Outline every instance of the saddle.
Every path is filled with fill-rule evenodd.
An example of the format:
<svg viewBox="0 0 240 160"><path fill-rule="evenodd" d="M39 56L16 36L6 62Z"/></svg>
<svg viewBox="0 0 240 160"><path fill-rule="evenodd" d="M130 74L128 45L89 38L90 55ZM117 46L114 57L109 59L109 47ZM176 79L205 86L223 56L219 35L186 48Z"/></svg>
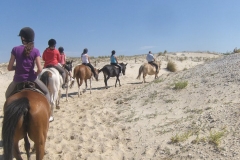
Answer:
<svg viewBox="0 0 240 160"><path fill-rule="evenodd" d="M12 95L13 95L24 90L31 90L37 92L38 92L44 95L43 91L39 90L41 89L36 88L36 87L35 83L30 81L25 81L27 82L22 82L16 85L16 86L12 92L9 97Z"/></svg>
<svg viewBox="0 0 240 160"><path fill-rule="evenodd" d="M82 63L82 65L86 66L91 72L91 69L86 63Z"/></svg>

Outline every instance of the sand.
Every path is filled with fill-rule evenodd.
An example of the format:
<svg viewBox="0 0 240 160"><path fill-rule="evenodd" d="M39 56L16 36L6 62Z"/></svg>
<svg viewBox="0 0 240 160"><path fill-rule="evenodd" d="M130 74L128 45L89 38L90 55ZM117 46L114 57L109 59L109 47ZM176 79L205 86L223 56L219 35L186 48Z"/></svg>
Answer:
<svg viewBox="0 0 240 160"><path fill-rule="evenodd" d="M146 62L145 55L127 57L119 57L119 61L127 63L126 75L120 77L122 86L114 88L115 78L110 78L108 82L109 88L105 90L102 72L99 75L99 81L92 81L92 93L88 90L79 97L77 95L77 87L76 82L73 88L69 90L69 100L66 102L66 95L63 89L60 104L60 109L54 109L54 121L50 123L45 149L46 153L44 157L45 160L74 160L78 159L83 160L131 160L135 159L140 160L179 159L239 159L239 117L240 113L239 102L238 79L233 79L235 71L229 78L229 72L238 70L234 66L224 73L219 68L234 63L225 60L227 56L209 53L171 53L164 55L155 55L162 63L158 79L154 80L154 76L147 76L146 83L136 79L140 65ZM5 99L5 92L6 88L10 83L14 73L6 70L6 63L0 65L0 102L3 106ZM100 68L109 63L107 58L98 58L91 61L97 61L97 68ZM177 67L177 72L170 72L165 68L169 60L173 61ZM187 82L187 87L180 90L174 89L174 85L178 82ZM223 135L219 140L219 144L210 138L216 133L223 133ZM23 141L19 143L22 156L25 160L26 158ZM74 60L74 66L80 63L79 58L68 58ZM3 151L0 143L0 160L2 157ZM0 115L4 115L1 107L0 109ZM32 154L32 158L35 159L35 154ZM237 60L236 56L231 61Z"/></svg>

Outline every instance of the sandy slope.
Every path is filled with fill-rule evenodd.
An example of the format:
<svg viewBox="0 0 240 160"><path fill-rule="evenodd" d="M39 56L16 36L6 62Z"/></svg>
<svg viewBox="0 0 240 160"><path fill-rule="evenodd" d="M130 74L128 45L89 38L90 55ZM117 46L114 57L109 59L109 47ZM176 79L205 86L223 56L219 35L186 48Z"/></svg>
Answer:
<svg viewBox="0 0 240 160"><path fill-rule="evenodd" d="M92 81L92 95L89 90L78 98L76 94L77 90L76 84L69 92L70 97L68 102L65 101L65 94L62 90L61 108L59 110L55 109L54 114L55 120L50 123L46 147L46 154L44 159L48 160L59 159L69 160L82 159L96 160L99 159L107 160L138 159L209 159L238 159L239 143L239 117L240 113L239 102L238 80L234 73L237 72L236 64L238 64L237 57L229 58L221 58L212 62L212 59L219 57L219 55L204 53L175 53L157 57L162 63L159 80L153 81L154 76L148 76L147 81L151 83L142 84L141 81L136 79L140 65L145 62L145 56L126 57L122 57L121 61L128 63L127 68L126 75L121 77L121 87L114 87L115 77L109 80L110 89L104 89L103 76L101 72L98 82ZM5 101L4 96L5 91L13 76L13 72L6 72L6 67L3 63L0 69L1 73L0 78L1 84L0 88L2 91L0 101L2 105ZM220 146L216 147L210 139L209 135L220 132L224 132L224 136L221 140ZM166 69L167 60L173 60L176 64L179 71L175 73L169 73ZM174 90L174 83L183 81L187 81L188 85L185 89L179 90ZM97 67L100 68L108 63L108 59L98 59ZM20 146L24 159L26 159L23 143L21 141ZM232 62L232 68L222 67L227 65ZM79 63L78 59L74 59L74 65ZM0 145L0 160L2 153L2 149ZM0 114L2 115L2 108L0 108Z"/></svg>

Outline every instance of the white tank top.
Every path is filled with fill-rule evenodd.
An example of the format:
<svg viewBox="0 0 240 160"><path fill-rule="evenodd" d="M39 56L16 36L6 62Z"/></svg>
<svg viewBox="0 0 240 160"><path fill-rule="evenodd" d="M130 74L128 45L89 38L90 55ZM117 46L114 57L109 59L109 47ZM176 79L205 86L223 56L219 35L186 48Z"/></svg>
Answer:
<svg viewBox="0 0 240 160"><path fill-rule="evenodd" d="M81 57L82 61L82 63L89 63L88 59L88 55L87 54L83 54Z"/></svg>

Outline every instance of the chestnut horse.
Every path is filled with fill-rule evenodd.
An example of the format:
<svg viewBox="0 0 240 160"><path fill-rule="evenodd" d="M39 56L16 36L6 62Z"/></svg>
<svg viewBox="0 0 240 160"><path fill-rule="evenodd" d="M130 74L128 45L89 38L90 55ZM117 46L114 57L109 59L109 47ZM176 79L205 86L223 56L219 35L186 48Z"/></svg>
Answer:
<svg viewBox="0 0 240 160"><path fill-rule="evenodd" d="M36 151L36 160L42 160L45 152L45 145L49 124L50 110L50 106L48 101L43 94L33 90L25 89L9 97L6 101L3 108L4 112L3 124L2 129L3 151L3 156L4 160L12 160L13 156L18 160L22 160L21 153L18 146L19 140L24 139L25 144L24 144L26 152L28 159L30 159L30 145L28 137L34 142L34 146Z"/></svg>
<svg viewBox="0 0 240 160"><path fill-rule="evenodd" d="M119 70L116 66L112 65L106 65L101 69L100 68L99 73L102 72L103 72L105 85L106 90L108 88L107 83L107 82L110 77L116 77L115 88L118 80L119 84L119 86L121 86L119 76L120 75ZM125 74L127 63L126 64L122 63L120 63L119 64L122 68L122 72L124 76Z"/></svg>
<svg viewBox="0 0 240 160"><path fill-rule="evenodd" d="M146 75L155 75L155 80L158 76L158 74L161 66L161 62L159 61L155 61L155 62L158 66L158 71L156 74L156 70L155 66L152 65L148 63L144 63L144 64L140 66L139 71L139 73L137 79L140 79L141 74L143 74L143 83L146 83L145 79Z"/></svg>
<svg viewBox="0 0 240 160"><path fill-rule="evenodd" d="M90 84L90 94L91 92L91 77L93 76L93 72L92 74L90 67L87 66L83 64L82 64L80 65L79 65L74 68L73 77L77 81L78 85L78 97L79 97L81 93L82 96L82 93L80 89L80 88L84 80L85 82L85 90L83 90L84 93L87 89L87 81L89 78ZM95 68L94 69L95 71L97 76L96 77L97 82L98 80L98 72L99 70ZM74 81L72 81L70 87L71 89L74 84Z"/></svg>

